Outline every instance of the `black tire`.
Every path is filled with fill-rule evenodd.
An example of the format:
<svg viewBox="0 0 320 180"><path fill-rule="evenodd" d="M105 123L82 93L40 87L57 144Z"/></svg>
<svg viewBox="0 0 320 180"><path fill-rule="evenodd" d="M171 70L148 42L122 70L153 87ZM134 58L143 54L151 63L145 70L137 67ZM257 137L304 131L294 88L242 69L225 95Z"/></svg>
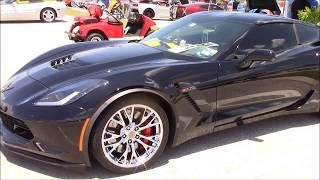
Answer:
<svg viewBox="0 0 320 180"><path fill-rule="evenodd" d="M94 126L93 130L90 136L90 151L93 156L98 163L108 170L117 173L123 174L127 174L145 170L160 156L165 148L168 139L169 131L169 125L166 113L160 105L152 99L147 97L141 96L129 96L129 97L118 102L114 104L105 111L100 117L97 122ZM105 126L108 122L112 115L122 108L134 104L139 104L144 105L150 107L158 113L161 118L163 126L163 137L161 141L158 149L156 150L154 155L143 165L135 167L130 167L126 168L118 166L109 161L105 155L102 149L101 137Z"/></svg>
<svg viewBox="0 0 320 180"><path fill-rule="evenodd" d="M155 17L155 12L151 9L147 9L143 12L143 16L144 15L152 19Z"/></svg>
<svg viewBox="0 0 320 180"><path fill-rule="evenodd" d="M41 21L48 23L53 22L54 22L57 16L57 15L55 10L51 8L44 8L40 13L40 17Z"/></svg>
<svg viewBox="0 0 320 180"><path fill-rule="evenodd" d="M105 40L104 36L100 33L92 33L87 37L86 41L101 41Z"/></svg>

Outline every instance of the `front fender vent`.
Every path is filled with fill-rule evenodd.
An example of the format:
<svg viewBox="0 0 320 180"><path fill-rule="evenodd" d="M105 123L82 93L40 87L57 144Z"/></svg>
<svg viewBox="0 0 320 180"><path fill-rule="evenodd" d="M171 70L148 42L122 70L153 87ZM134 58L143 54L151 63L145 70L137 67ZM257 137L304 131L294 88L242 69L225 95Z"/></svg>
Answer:
<svg viewBox="0 0 320 180"><path fill-rule="evenodd" d="M62 57L61 57L52 61L51 62L51 67L55 69L57 69L62 66L68 64L72 63L74 60L71 55L66 56Z"/></svg>
<svg viewBox="0 0 320 180"><path fill-rule="evenodd" d="M187 101L194 107L197 112L201 112L201 110L194 100L190 97L190 95L186 93L183 94Z"/></svg>

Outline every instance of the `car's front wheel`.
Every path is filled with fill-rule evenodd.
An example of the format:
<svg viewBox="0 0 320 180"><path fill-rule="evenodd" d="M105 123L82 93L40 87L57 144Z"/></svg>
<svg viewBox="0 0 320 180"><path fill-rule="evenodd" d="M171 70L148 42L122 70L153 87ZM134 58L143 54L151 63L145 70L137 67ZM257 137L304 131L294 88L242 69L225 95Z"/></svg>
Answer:
<svg viewBox="0 0 320 180"><path fill-rule="evenodd" d="M169 132L169 125L166 113L161 106L150 98L130 97L117 103L107 110L101 117L95 127L91 137L91 150L92 154L98 162L108 170L118 173L132 173L146 169L162 153L166 145Z"/></svg>
<svg viewBox="0 0 320 180"><path fill-rule="evenodd" d="M97 41L101 41L105 40L105 39L103 35L99 33L91 33L87 38L86 40L89 41L93 41L93 42Z"/></svg>
<svg viewBox="0 0 320 180"><path fill-rule="evenodd" d="M42 10L40 16L40 17L43 22L48 22L46 23L50 22L53 22L56 18L56 13L54 9L50 8L46 8Z"/></svg>
<svg viewBox="0 0 320 180"><path fill-rule="evenodd" d="M155 12L151 9L147 9L143 12L143 16L144 15L152 19L155 17Z"/></svg>

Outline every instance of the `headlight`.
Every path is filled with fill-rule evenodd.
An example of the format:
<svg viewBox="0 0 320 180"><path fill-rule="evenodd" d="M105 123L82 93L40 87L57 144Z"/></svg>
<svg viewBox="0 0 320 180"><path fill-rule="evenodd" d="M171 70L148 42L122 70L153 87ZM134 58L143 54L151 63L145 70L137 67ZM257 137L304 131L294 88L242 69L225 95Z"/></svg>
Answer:
<svg viewBox="0 0 320 180"><path fill-rule="evenodd" d="M39 106L60 106L69 104L76 101L77 100L94 90L100 87L105 86L109 84L109 82L105 80L94 79L90 79L90 80L81 81L81 82L73 84L70 84L62 88L55 90L52 92L46 95L36 102L35 101L34 105Z"/></svg>
<svg viewBox="0 0 320 180"><path fill-rule="evenodd" d="M80 26L76 26L72 31L74 33L75 33L79 32L80 28Z"/></svg>

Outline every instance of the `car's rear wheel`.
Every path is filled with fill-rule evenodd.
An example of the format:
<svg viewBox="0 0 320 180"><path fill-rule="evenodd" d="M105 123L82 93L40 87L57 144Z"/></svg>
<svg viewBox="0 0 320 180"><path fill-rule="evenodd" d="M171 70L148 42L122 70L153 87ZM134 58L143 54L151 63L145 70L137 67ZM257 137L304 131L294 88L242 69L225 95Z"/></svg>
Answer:
<svg viewBox="0 0 320 180"><path fill-rule="evenodd" d="M89 41L101 41L105 40L104 36L102 34L98 33L91 33L87 38L86 40Z"/></svg>
<svg viewBox="0 0 320 180"><path fill-rule="evenodd" d="M50 8L46 8L42 10L40 14L40 17L43 22L53 22L56 18L56 13L54 9Z"/></svg>
<svg viewBox="0 0 320 180"><path fill-rule="evenodd" d="M169 131L169 126L166 114L159 104L149 98L128 97L129 98L117 103L107 110L101 117L95 127L91 136L91 149L92 154L98 162L108 170L118 173L131 173L143 170L149 167L152 162L163 152L167 142Z"/></svg>
<svg viewBox="0 0 320 180"><path fill-rule="evenodd" d="M143 16L144 15L152 19L153 18L155 17L155 12L151 9L147 9L143 12Z"/></svg>

